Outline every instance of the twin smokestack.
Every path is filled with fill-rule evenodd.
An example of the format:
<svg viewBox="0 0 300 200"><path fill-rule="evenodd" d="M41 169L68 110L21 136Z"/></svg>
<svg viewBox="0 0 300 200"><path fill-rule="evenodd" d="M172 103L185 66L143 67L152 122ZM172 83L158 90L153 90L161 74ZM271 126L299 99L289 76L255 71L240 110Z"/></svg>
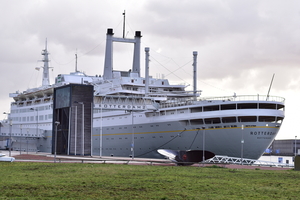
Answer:
<svg viewBox="0 0 300 200"><path fill-rule="evenodd" d="M114 33L113 34L113 29L107 29L106 47L105 54L104 70L103 77L105 79L112 79L113 63L113 42L117 42L132 43L134 44L133 65L132 68L132 72L138 73L139 77L140 75L140 53L141 35L141 31L137 31L136 30L134 39L122 38L113 37Z"/></svg>

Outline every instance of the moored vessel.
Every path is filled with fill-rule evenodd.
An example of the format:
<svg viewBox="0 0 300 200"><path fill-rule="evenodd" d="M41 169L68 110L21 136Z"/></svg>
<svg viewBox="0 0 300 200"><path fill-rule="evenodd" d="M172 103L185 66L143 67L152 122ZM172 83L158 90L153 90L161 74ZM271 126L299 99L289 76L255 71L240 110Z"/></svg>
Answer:
<svg viewBox="0 0 300 200"><path fill-rule="evenodd" d="M6 141L15 150L53 152L54 145L53 140L55 134L66 142L59 146L59 154L80 155L115 156L130 157L162 158L157 149L186 150L206 150L218 155L258 159L275 138L284 118L284 98L264 95L251 95L204 98L200 96L201 91L197 89L197 52L193 52L194 87L192 91L186 91L186 85L173 85L166 79L157 79L149 76L149 64L150 48L145 47L145 78L140 73L140 52L141 32L137 31L133 39L114 37L113 29L107 29L107 36L103 76L89 76L76 70L69 74L59 74L56 78L54 84L50 85L49 78L49 62L47 46L42 52L44 64L42 86L24 91L9 94L15 100L11 104L11 110L7 120L2 122L3 126L0 132L0 141ZM72 106L64 106L67 108L66 115L70 114L76 116L74 121L65 122L66 128L58 128L56 133L54 122L62 120L53 115L55 108L54 92L69 85L84 85L93 87L93 97L92 104L86 105L82 102L71 100ZM112 63L114 42L133 43L134 47L133 65L129 71L115 70ZM89 105L91 109L90 116L91 120L90 127L87 127L87 112L83 112ZM85 137L86 129L90 130L90 137ZM71 98L66 95L64 99Z"/></svg>

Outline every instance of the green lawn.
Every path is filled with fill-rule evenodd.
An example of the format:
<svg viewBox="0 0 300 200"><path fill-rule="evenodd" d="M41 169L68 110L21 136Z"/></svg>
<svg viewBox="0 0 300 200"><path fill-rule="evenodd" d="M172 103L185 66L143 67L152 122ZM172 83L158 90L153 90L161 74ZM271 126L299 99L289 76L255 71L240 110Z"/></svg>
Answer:
<svg viewBox="0 0 300 200"><path fill-rule="evenodd" d="M113 164L93 164L71 163L56 163L0 162L0 199L300 199L300 172L292 170L260 170L232 169L212 167L211 168L174 166L150 166L146 165L142 166Z"/></svg>

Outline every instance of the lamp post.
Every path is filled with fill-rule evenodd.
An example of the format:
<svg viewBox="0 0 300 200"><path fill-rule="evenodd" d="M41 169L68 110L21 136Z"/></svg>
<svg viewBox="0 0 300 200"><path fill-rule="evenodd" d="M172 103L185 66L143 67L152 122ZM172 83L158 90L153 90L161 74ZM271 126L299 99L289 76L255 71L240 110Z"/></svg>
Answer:
<svg viewBox="0 0 300 200"><path fill-rule="evenodd" d="M242 125L241 128L242 132L241 143L241 165L243 165L243 148L244 140L243 135L244 125Z"/></svg>
<svg viewBox="0 0 300 200"><path fill-rule="evenodd" d="M27 128L27 135L26 139L27 149L27 155L28 153L28 140L29 132L29 128Z"/></svg>
<svg viewBox="0 0 300 200"><path fill-rule="evenodd" d="M10 129L10 137L9 142L10 140L9 144L10 142L9 147L9 155L11 158L11 152L12 138L12 120L10 117L9 121Z"/></svg>
<svg viewBox="0 0 300 200"><path fill-rule="evenodd" d="M77 106L75 106L75 136L74 141L75 139L74 144L75 142L74 149L74 154L76 157L76 153L77 149L76 150L77 144Z"/></svg>
<svg viewBox="0 0 300 200"><path fill-rule="evenodd" d="M99 144L100 148L100 157L102 157L102 150L103 140L102 142L103 138L103 115L102 110L103 112L102 108L103 104L102 105L103 97L101 100L101 110L100 108L101 115L100 130L100 146Z"/></svg>
<svg viewBox="0 0 300 200"><path fill-rule="evenodd" d="M203 147L202 160L203 166L204 168L205 156L205 127L202 127L203 131L203 145L202 143Z"/></svg>
<svg viewBox="0 0 300 200"><path fill-rule="evenodd" d="M131 153L132 159L134 159L134 144L135 146L134 139L134 121L133 106L133 102L134 104L133 100L134 100L132 96L132 102L130 103L132 103L131 107L132 121L132 138L131 147L131 151L132 155Z"/></svg>
<svg viewBox="0 0 300 200"><path fill-rule="evenodd" d="M12 120L10 116L10 113L3 112L5 113L2 114L7 114L7 118L9 121L9 155L11 158L11 147L12 135L11 137L12 133Z"/></svg>
<svg viewBox="0 0 300 200"><path fill-rule="evenodd" d="M35 111L33 110L37 111L36 122L36 136L38 136L38 119L39 117L38 112L38 108L34 109L35 108L30 108L30 110L31 110Z"/></svg>
<svg viewBox="0 0 300 200"><path fill-rule="evenodd" d="M20 140L20 151L19 149L20 152L20 156L21 154L21 145L22 131L22 123L20 126L21 133Z"/></svg>
<svg viewBox="0 0 300 200"><path fill-rule="evenodd" d="M131 114L132 112L132 140L131 147L132 155L132 159L134 159L134 115L132 110Z"/></svg>
<svg viewBox="0 0 300 200"><path fill-rule="evenodd" d="M81 153L83 157L84 155L84 103L82 102L74 101L74 103L77 103L82 105L82 136L81 141L82 153ZM76 109L77 111L77 108Z"/></svg>
<svg viewBox="0 0 300 200"><path fill-rule="evenodd" d="M82 148L82 156L84 156L84 103L83 102L79 102L77 103L82 104L82 139L81 143L83 144L81 144Z"/></svg>
<svg viewBox="0 0 300 200"><path fill-rule="evenodd" d="M60 123L61 122L56 121L55 124L55 147L54 151L55 149L54 154L54 161L56 164L56 158L57 144L57 128Z"/></svg>
<svg viewBox="0 0 300 200"><path fill-rule="evenodd" d="M2 140L1 141L3 140L2 132L1 131L2 123L0 121L0 135L2 136Z"/></svg>
<svg viewBox="0 0 300 200"><path fill-rule="evenodd" d="M296 148L297 136L295 136L295 145L294 143L295 149L295 158L297 154Z"/></svg>

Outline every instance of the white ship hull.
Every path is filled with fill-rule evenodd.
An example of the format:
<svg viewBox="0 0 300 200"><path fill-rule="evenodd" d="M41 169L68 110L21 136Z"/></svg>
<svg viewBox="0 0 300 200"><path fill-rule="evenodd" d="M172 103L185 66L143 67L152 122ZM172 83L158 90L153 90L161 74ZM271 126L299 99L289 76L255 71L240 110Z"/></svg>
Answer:
<svg viewBox="0 0 300 200"><path fill-rule="evenodd" d="M95 117L92 138L92 155L113 156L153 157L158 158L162 156L157 153L157 149L194 150L207 150L219 155L234 157L242 157L253 159L258 159L275 138L280 128L281 123L267 122L245 122L210 124L190 124L190 114L178 114L171 117L159 116L145 117L145 113L135 113L133 118L131 113L118 115L115 110L111 116L107 112L105 117L102 117L103 125L101 129L101 117ZM46 124L52 124L51 120L47 123L39 123L37 128L26 128L25 123L21 131L19 124L14 124L12 130L13 149L25 151L36 151L51 152L52 148L52 131L50 125L46 128ZM9 127L2 127L2 138L9 138ZM271 114L274 116L274 111L262 110L262 114L266 115ZM277 116L281 118L284 111L275 111ZM241 110L239 115L246 115L245 111ZM228 116L228 111L225 112L224 117ZM26 125L29 126L36 126L36 124ZM221 119L222 115L217 114ZM243 139L245 143L241 143ZM35 134L38 130L38 135Z"/></svg>

